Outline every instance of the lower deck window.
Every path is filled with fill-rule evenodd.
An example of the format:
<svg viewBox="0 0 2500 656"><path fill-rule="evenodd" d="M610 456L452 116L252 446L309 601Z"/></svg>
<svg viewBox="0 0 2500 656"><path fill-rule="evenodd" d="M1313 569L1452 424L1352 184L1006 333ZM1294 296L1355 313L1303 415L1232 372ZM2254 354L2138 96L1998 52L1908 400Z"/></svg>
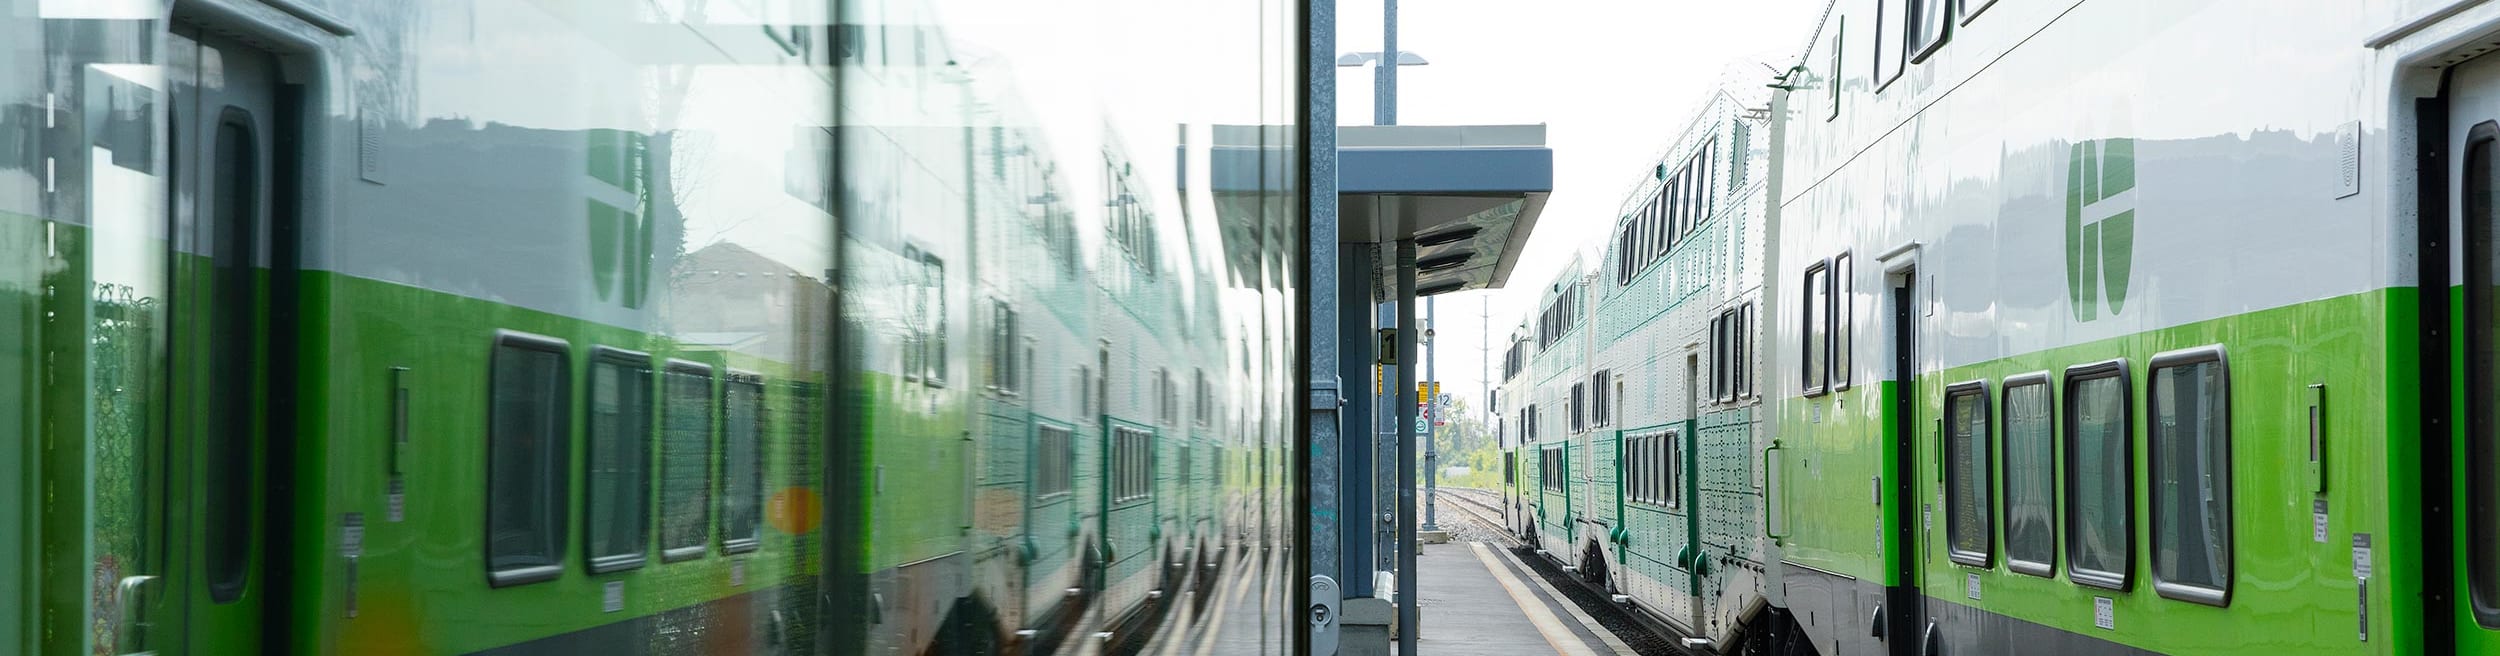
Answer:
<svg viewBox="0 0 2500 656"><path fill-rule="evenodd" d="M2069 579L2081 584L2112 589L2125 589L2131 570L2131 468L2129 387L2123 360L2071 368L2066 378L2066 423L2069 428L2066 467L2068 508L2067 545L2070 562Z"/></svg>
<svg viewBox="0 0 2500 656"><path fill-rule="evenodd" d="M2046 373L2008 379L2003 389L2003 454L2005 549L2010 570L2038 576L2052 576L2056 557L2055 535L2054 446L2055 412Z"/></svg>
<svg viewBox="0 0 2500 656"><path fill-rule="evenodd" d="M490 363L485 557L490 584L497 587L552 580L563 571L559 561L566 539L569 442L567 344L550 338L508 332L499 338Z"/></svg>
<svg viewBox="0 0 2500 656"><path fill-rule="evenodd" d="M2165 354L2154 358L2147 392L2153 571L2157 592L2164 597L2217 605L2226 603L2232 575L2231 475L2228 376L2222 353L2217 347Z"/></svg>
<svg viewBox="0 0 2500 656"><path fill-rule="evenodd" d="M703 556L709 541L710 480L714 418L713 376L710 365L678 361L670 363L664 377L663 429L659 465L659 498L660 532L663 561L683 560Z"/></svg>
<svg viewBox="0 0 2500 656"><path fill-rule="evenodd" d="M720 527L724 553L751 551L759 548L763 501L762 437L765 433L764 389L757 375L733 373L723 391L723 407L721 484Z"/></svg>
<svg viewBox="0 0 2500 656"><path fill-rule="evenodd" d="M1113 503L1144 499L1151 493L1153 478L1152 434L1144 430L1124 426L1113 429L1111 478Z"/></svg>
<svg viewBox="0 0 2500 656"><path fill-rule="evenodd" d="M1945 425L1944 445L1947 486L1947 531L1950 542L1949 556L1955 563L1983 567L1990 565L1992 556L1991 485L1988 448L1989 440L1988 390L1985 381L1953 385L1946 392L1944 415Z"/></svg>

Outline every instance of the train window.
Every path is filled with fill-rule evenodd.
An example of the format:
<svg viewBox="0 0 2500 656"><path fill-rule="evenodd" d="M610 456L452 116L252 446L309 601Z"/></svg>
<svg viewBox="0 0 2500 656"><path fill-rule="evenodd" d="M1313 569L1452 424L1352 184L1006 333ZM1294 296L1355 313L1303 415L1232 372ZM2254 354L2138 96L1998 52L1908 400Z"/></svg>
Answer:
<svg viewBox="0 0 2500 656"><path fill-rule="evenodd" d="M1194 369L1194 423L1201 427L1211 426L1215 414L1213 391L1208 378L1203 368Z"/></svg>
<svg viewBox="0 0 2500 656"><path fill-rule="evenodd" d="M1878 0L1876 34L1873 40L1874 54L1874 88L1879 94L1902 73L1907 49L1903 46L1907 35L1904 5L1908 0Z"/></svg>
<svg viewBox="0 0 2500 656"><path fill-rule="evenodd" d="M946 284L943 261L934 255L923 252L922 257L923 283L921 288L927 299L922 306L926 313L920 326L928 332L922 343L928 352L923 358L924 363L923 382L934 387L943 387L948 362L948 307L946 303Z"/></svg>
<svg viewBox="0 0 2500 656"><path fill-rule="evenodd" d="M912 276L905 288L909 290L903 302L908 306L897 310L907 310L908 329L903 331L901 352L903 377L908 381L918 382L929 365L925 361L927 354L926 342L928 337L924 322L931 313L926 306L930 296L923 291L920 276ZM916 247L906 245L903 250L903 259L907 266L916 266L921 259L920 251Z"/></svg>
<svg viewBox="0 0 2500 656"><path fill-rule="evenodd" d="M1612 426L1613 398L1607 384L1611 376L1610 370L1600 370L1591 376L1589 384L1592 390L1592 425L1597 426Z"/></svg>
<svg viewBox="0 0 2500 656"><path fill-rule="evenodd" d="M2002 417L2002 465L2006 560L2011 570L2042 577L2053 575L2056 556L2054 508L2054 464L2055 412L2047 373L2008 378L2003 386Z"/></svg>
<svg viewBox="0 0 2500 656"><path fill-rule="evenodd" d="M1667 507L1680 509L1683 489L1684 457L1682 446L1682 436L1676 432L1670 431L1659 436L1660 454L1657 461L1661 467L1657 493Z"/></svg>
<svg viewBox="0 0 2500 656"><path fill-rule="evenodd" d="M993 300L992 305L992 321L987 386L994 392L1007 395L1016 395L1022 392L1020 364L1017 354L1022 344L1020 316L1009 303L1003 300Z"/></svg>
<svg viewBox="0 0 2500 656"><path fill-rule="evenodd" d="M1749 398L1756 395L1754 357L1754 345L1755 305L1749 302L1741 308L1736 331L1737 349L1737 357L1734 365L1736 382L1740 395Z"/></svg>
<svg viewBox="0 0 2500 656"><path fill-rule="evenodd" d="M1987 385L1983 380L1952 385L1946 390L1944 408L1944 437L1947 519L1950 558L1957 563L1980 567L1990 566L1992 556L1991 489L1988 446L1990 421Z"/></svg>
<svg viewBox="0 0 2500 656"><path fill-rule="evenodd" d="M1939 49L1949 39L1950 8L1948 4L1954 0L1907 0L1909 4L1904 16L1908 20L1907 33L1907 57L1910 64L1923 62Z"/></svg>
<svg viewBox="0 0 2500 656"><path fill-rule="evenodd" d="M2066 537L2070 580L2083 585L2121 590L2127 587L2132 565L2131 536L2132 526L2130 389L2124 359L2070 368L2065 379L2065 423L2069 432L2066 444Z"/></svg>
<svg viewBox="0 0 2500 656"><path fill-rule="evenodd" d="M1072 490L1072 458L1074 435L1072 428L1046 424L1038 426L1033 454L1033 495L1037 498L1049 498L1069 494Z"/></svg>
<svg viewBox="0 0 2500 656"><path fill-rule="evenodd" d="M1173 425L1179 423L1181 405L1177 382L1168 369L1160 369L1158 374L1161 381L1162 401L1162 410L1161 414L1162 422L1167 425Z"/></svg>
<svg viewBox="0 0 2500 656"><path fill-rule="evenodd" d="M1961 22L1966 25L1983 11L1993 5L1996 0L1956 0L1959 10Z"/></svg>
<svg viewBox="0 0 2500 656"><path fill-rule="evenodd" d="M1831 55L1830 66L1824 81L1830 106L1826 121L1834 121L1841 115L1842 85L1844 66L1846 16L1834 19L1832 37L1829 47Z"/></svg>
<svg viewBox="0 0 2500 656"><path fill-rule="evenodd" d="M1738 343L1739 310L1731 309L1724 312L1712 322L1713 355L1711 388L1715 399L1721 402L1732 402L1736 399L1739 388L1737 382L1740 355Z"/></svg>
<svg viewBox="0 0 2500 656"><path fill-rule="evenodd" d="M2495 207L2495 145L2488 122L2471 131L2463 163L2463 242L2462 265L2464 325L2471 327L2463 344L2464 368L2459 374L2466 392L2466 478L2468 531L2465 543L2479 547L2467 550L2466 563L2470 605L2479 626L2500 628L2500 547L2500 509L2500 447L2500 403L2495 403L2495 372L2500 372L2500 341L2490 327L2496 324L2495 301L2499 301L2500 263L2500 207Z"/></svg>
<svg viewBox="0 0 2500 656"><path fill-rule="evenodd" d="M1830 336L1826 322L1829 315L1830 289L1829 263L1818 262L1808 267L1804 275L1803 306L1800 316L1802 322L1801 371L1802 391L1809 396L1823 393L1826 389L1827 362L1825 358Z"/></svg>
<svg viewBox="0 0 2500 656"><path fill-rule="evenodd" d="M1833 390L1845 390L1851 387L1853 367L1852 359L1854 304L1854 281L1851 255L1844 253L1831 260L1830 300L1827 322L1831 327L1828 380Z"/></svg>
<svg viewBox="0 0 2500 656"><path fill-rule="evenodd" d="M663 562L673 562L703 556L709 540L710 479L715 409L712 369L707 364L672 360L662 376L663 412L659 460L658 508Z"/></svg>
<svg viewBox="0 0 2500 656"><path fill-rule="evenodd" d="M1586 432L1587 426L1585 419L1586 415L1586 392L1584 383L1575 382L1570 389L1569 409L1570 425L1571 432L1575 434Z"/></svg>
<svg viewBox="0 0 2500 656"><path fill-rule="evenodd" d="M490 586L499 587L556 579L562 572L560 560L566 538L569 440L568 401L570 392L566 342L551 338L504 331L500 334L490 362L485 556Z"/></svg>
<svg viewBox="0 0 2500 656"><path fill-rule="evenodd" d="M209 296L214 299L207 361L211 370L201 436L209 466L203 468L201 507L207 511L204 526L206 578L212 601L224 604L242 599L248 585L258 525L253 521L255 426L259 372L251 364L251 356L262 340L254 326L261 303L254 270L262 214L259 145L250 114L230 106L216 128L214 170L210 172L213 195L214 248Z"/></svg>
<svg viewBox="0 0 2500 656"><path fill-rule="evenodd" d="M1117 504L1147 497L1151 491L1152 477L1152 434L1144 430L1123 426L1113 428L1112 481L1112 501Z"/></svg>
<svg viewBox="0 0 2500 656"><path fill-rule="evenodd" d="M1564 451L1558 447L1542 449L1540 453L1540 481L1542 489L1554 493L1562 493L1565 489Z"/></svg>
<svg viewBox="0 0 2500 656"><path fill-rule="evenodd" d="M752 551L759 547L763 492L762 436L766 433L764 391L758 374L732 372L723 388L723 413L721 449L721 541L724 554Z"/></svg>
<svg viewBox="0 0 2500 656"><path fill-rule="evenodd" d="M650 522L650 462L652 445L654 374L651 358L645 354L599 346L590 363L587 417L587 491L584 510L587 516L586 569L594 574L642 567L649 544Z"/></svg>
<svg viewBox="0 0 2500 656"><path fill-rule="evenodd" d="M2152 567L2156 590L2163 597L2220 606L2226 605L2233 573L2230 406L2226 358L2218 346L2159 354L2151 360L2147 394L2147 413Z"/></svg>

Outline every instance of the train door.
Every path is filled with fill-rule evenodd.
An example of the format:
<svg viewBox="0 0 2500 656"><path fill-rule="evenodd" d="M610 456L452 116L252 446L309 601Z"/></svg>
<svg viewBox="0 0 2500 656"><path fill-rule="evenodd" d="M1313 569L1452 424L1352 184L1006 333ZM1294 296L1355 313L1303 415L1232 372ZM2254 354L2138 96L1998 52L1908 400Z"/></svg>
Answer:
<svg viewBox="0 0 2500 656"><path fill-rule="evenodd" d="M1892 530L1885 543L1891 581L1883 600L1884 639L1892 656L1923 656L1929 625L1920 586L1931 508L1918 503L1917 481L1928 473L1915 466L1922 461L1915 411L1920 407L1916 389L1916 273L1914 269L1893 273L1890 331L1892 355L1889 402L1894 424L1884 427L1891 439L1887 447L1893 451L1888 475L1891 513L1887 520Z"/></svg>
<svg viewBox="0 0 2500 656"><path fill-rule="evenodd" d="M1684 524L1679 561L1689 575L1685 593L1694 597L1684 624L1696 634L1706 634L1708 612L1702 594L1702 580L1708 573L1700 541L1702 508L1697 481L1696 437L1702 396L1709 387L1701 376L1699 353L1688 354L1684 416L1681 428L1672 431L1666 438L1673 443L1670 459L1665 463L1675 471L1673 480L1681 489L1675 493L1681 502Z"/></svg>
<svg viewBox="0 0 2500 656"><path fill-rule="evenodd" d="M168 438L157 484L168 493L163 533L172 552L160 590L170 607L183 609L179 630L155 647L174 653L257 653L278 637L263 635L264 621L284 617L268 608L282 597L286 531L273 499L287 499L272 457L286 447L273 428L283 418L273 411L272 377L284 372L272 331L285 328L272 317L273 290L288 284L271 269L282 187L279 139L285 129L279 102L279 69L274 55L179 22L169 35L170 165L168 204L172 324L181 328L169 330Z"/></svg>
<svg viewBox="0 0 2500 656"><path fill-rule="evenodd" d="M2486 55L2459 65L2451 73L2444 139L2424 139L2425 143L2450 143L2446 163L2454 192L2426 188L2422 217L2440 217L2431 198L2454 198L2453 216L2444 226L2426 227L2422 254L2425 326L2453 326L2452 339L2424 338L2426 379L2436 383L2441 369L2453 369L2446 381L2455 388L2442 395L2435 385L2425 385L2425 432L2451 435L2447 457L2425 448L2425 494L2444 488L2462 517L2444 515L2437 504L2425 504L2424 526L2450 526L2452 540L2439 541L2436 529L2431 534L2433 567L2425 583L2431 597L2456 599L2455 610L2426 624L2437 642L2441 624L2453 625L2454 653L2500 653L2500 56ZM2453 257L2438 246L2438 235L2458 236ZM2435 129L2436 117L2424 116L2424 130Z"/></svg>

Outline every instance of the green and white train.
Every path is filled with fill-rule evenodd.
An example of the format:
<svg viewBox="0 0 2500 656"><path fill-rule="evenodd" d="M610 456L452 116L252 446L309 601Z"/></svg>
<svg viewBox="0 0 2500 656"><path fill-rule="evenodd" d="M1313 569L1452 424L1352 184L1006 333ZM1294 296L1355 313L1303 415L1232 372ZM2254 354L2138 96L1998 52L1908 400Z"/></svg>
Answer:
<svg viewBox="0 0 2500 656"><path fill-rule="evenodd" d="M1699 499L1700 525L1746 526L1761 571L1705 573L1735 587L1754 581L1764 648L1785 654L2482 654L2500 650L2500 325L2500 201L2500 63L2500 6L2446 1L1836 0L1769 101L1762 266L1737 258L1703 273L1713 303L1759 285L1760 323L1737 331L1758 357L1760 417L1745 452L1718 456L1686 437L1706 494L1714 464L1763 496L1756 506ZM1627 489L1607 447L1658 418L1572 435L1551 410L1596 370L1645 371L1647 359L1683 360L1706 341L1687 328L1617 361L1595 351L1570 374L1529 353L1503 410L1544 409L1518 459L1513 493L1548 553L1592 578L1600 571L1637 606L1674 621L1673 597L1643 597L1607 521L1632 521L1630 554L1640 550L1639 515L1600 513ZM1616 412L1697 397L1688 386L1718 377L1713 367L1669 366L1670 380L1608 393ZM1627 286L1603 268L1585 281L1587 349L1616 348L1605 299ZM1539 491L1540 460L1557 455L1578 497ZM1694 400L1692 414L1662 417L1704 427L1716 406ZM1722 646L1731 642L1707 624L1677 626ZM1682 308L1661 300L1642 311L1672 317Z"/></svg>
<svg viewBox="0 0 2500 656"><path fill-rule="evenodd" d="M989 2L658 1L0 0L0 566L0 653L37 655L210 654L1278 654L1291 650L1294 514L1292 250L1301 232L1299 186L1288 178L1216 185L1213 150L1248 142L1258 171L1295 171L1293 81L1297 4L1240 0L1150 16L1211 41L1187 85L1127 91L1100 64L991 30ZM1024 20L1143 47L1156 44L1079 11ZM1113 92L1191 97L1191 105L1146 103Z"/></svg>

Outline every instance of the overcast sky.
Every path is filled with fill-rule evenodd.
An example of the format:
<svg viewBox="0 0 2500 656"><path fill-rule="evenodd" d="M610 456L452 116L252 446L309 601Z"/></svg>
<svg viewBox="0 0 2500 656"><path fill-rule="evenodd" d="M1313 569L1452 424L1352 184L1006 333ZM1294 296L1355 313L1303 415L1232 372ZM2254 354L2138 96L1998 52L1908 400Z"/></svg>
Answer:
<svg viewBox="0 0 2500 656"><path fill-rule="evenodd" d="M1426 57L1430 65L1405 67L1399 72L1399 124L1417 125L1544 123L1555 158L1554 193L1505 289L1437 296L1438 374L1445 390L1482 409L1482 342L1492 345L1491 367L1497 377L1503 340L1538 302L1538 288L1553 278L1577 250L1593 262L1622 200L1711 88L1730 77L1768 83L1771 72L1755 62L1786 65L1795 59L1828 0L1751 0L1733 3L1693 0L1405 0L1399 4L1400 49ZM1380 0L1342 0L1337 7L1340 52L1379 51L1382 37ZM1362 126L1373 121L1373 79L1369 68L1339 68L1339 123ZM1491 334L1478 318L1489 304Z"/></svg>

